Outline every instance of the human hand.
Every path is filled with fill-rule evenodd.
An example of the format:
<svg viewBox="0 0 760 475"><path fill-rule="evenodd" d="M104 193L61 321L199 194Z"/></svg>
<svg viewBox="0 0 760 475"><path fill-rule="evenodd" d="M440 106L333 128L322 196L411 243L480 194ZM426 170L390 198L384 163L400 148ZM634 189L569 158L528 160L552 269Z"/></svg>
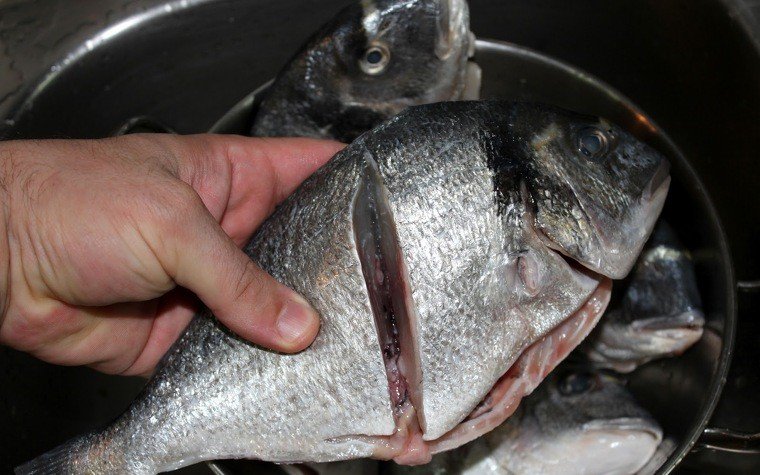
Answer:
<svg viewBox="0 0 760 475"><path fill-rule="evenodd" d="M303 299L262 271L240 249L265 218L307 177L342 147L339 143L302 139L256 139L228 136L175 136L154 134L85 141L68 140L0 142L0 293L0 342L55 364L91 366L106 373L147 375L193 317L195 299L178 285L195 293L229 329L254 342L284 352L299 351L310 344L319 329L318 317Z"/></svg>

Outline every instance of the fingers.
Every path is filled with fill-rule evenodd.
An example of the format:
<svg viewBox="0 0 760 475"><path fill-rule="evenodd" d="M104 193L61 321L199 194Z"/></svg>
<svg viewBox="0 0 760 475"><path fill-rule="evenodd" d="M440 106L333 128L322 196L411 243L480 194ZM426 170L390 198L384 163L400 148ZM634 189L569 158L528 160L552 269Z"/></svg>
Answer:
<svg viewBox="0 0 760 475"><path fill-rule="evenodd" d="M162 297L158 302L156 314L149 332L145 338L145 342L140 352L132 361L126 369L122 366L118 374L149 377L153 371L157 363L184 331L198 310L198 299L188 290L181 288L177 288Z"/></svg>
<svg viewBox="0 0 760 475"><path fill-rule="evenodd" d="M192 187L211 214L206 216L206 233L195 232L178 242L182 247L173 276L176 282L196 293L224 325L242 337L261 345L285 352L301 351L311 343L319 328L318 316L305 300L261 270L239 248L280 202L293 192L305 179L345 146L336 142L297 138L291 139L266 139L229 136L202 135L184 138L174 143L174 155L181 157L180 177ZM223 213L218 216L216 203L224 196L226 200ZM225 179L230 188L220 194L219 189L224 187ZM212 223L211 217L222 224L222 229Z"/></svg>
<svg viewBox="0 0 760 475"><path fill-rule="evenodd" d="M317 334L319 323L318 315L305 300L293 291L275 280L254 264L225 233L206 210L196 195L195 204L177 215L179 219L176 225L166 224L147 231L146 235L160 246L156 253L168 274L180 285L195 293L223 324L242 337L260 345L284 352L300 351L308 346ZM161 235L154 234L159 228Z"/></svg>
<svg viewBox="0 0 760 475"><path fill-rule="evenodd" d="M76 307L47 299L26 302L23 311L14 312L0 333L0 340L16 349L28 352L41 359L54 364L67 365L89 365L100 371L113 374L119 374L132 365L143 350L154 323L152 318L155 314L156 301L125 303L102 307Z"/></svg>
<svg viewBox="0 0 760 475"><path fill-rule="evenodd" d="M46 239L35 226L35 240L60 246L45 255L58 259L37 265L43 287L35 293L79 308L77 312L40 311L43 318L17 319L19 331L10 332L5 322L0 329L0 342L8 332L21 334L31 352L45 342L61 341L60 353L42 355L45 359L68 364L89 361L87 355L98 355L97 368L112 372L124 371L124 360L134 364L126 370L132 374L149 371L157 357L165 351L190 318L188 308L180 308L167 319L139 318L140 303L130 306L128 314L102 312L91 306L154 299L177 283L195 293L227 327L249 341L284 352L298 351L309 345L319 330L318 316L305 300L260 269L238 248L288 194L339 150L343 144L305 139L252 139L240 137L204 136L183 137L139 135L95 142L42 144L58 152L54 176L60 185L49 202L64 209L79 209L85 202L96 215L76 211L63 220L55 207L46 208L57 224L55 239ZM139 335L151 335L143 346L132 344L127 352L116 341L140 341ZM50 154L47 149L35 151L34 156ZM82 159L85 145L93 151ZM119 351L135 360L114 355Z"/></svg>
<svg viewBox="0 0 760 475"><path fill-rule="evenodd" d="M180 173L182 180L190 184L199 194L204 203L227 233L239 246L247 241L255 229L273 212L275 207L294 191L302 182L345 146L338 142L300 138L269 139L214 135L201 135L183 138L173 143L175 156L184 157ZM224 195L225 204L222 213L216 212L221 208L215 204L221 200L220 195ZM220 190L226 186L225 192L220 194ZM219 166L220 159L225 166Z"/></svg>

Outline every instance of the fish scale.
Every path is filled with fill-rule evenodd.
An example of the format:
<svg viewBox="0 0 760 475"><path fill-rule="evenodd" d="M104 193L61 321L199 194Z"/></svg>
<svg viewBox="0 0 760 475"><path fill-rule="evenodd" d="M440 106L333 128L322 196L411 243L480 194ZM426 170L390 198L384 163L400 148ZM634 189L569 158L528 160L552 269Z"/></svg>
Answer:
<svg viewBox="0 0 760 475"><path fill-rule="evenodd" d="M364 457L391 458L407 464L428 461L431 444L452 448L480 434L498 412L486 413L461 424L528 348L541 361L524 361L526 381L509 389L515 402L532 390L588 331L606 306L610 280L577 264L584 258L536 233L538 214L553 217L552 224L592 230L598 223L565 223L568 213L523 199L528 191L540 192L543 168L549 160L574 162L575 168L603 177L596 186L626 188L640 208L611 221L603 202L595 203L593 196L574 197L595 204L581 219L600 219L616 237L632 227L648 226L662 207L668 181L659 181L653 193L649 184L666 164L658 153L616 128L618 141L637 151L638 160L626 162L613 148L603 159L622 167L630 177L607 174L605 162L589 160L570 145L580 127L595 127L599 120L544 105L495 102L453 102L414 107L357 139L300 186L259 229L244 251L262 268L306 297L322 316L322 329L310 348L295 355L280 354L243 341L222 327L207 311L197 316L167 355L143 393L121 417L104 430L81 437L20 468L17 473L104 472L156 473L213 458L255 458L280 462L319 462ZM393 322L372 299L395 311L399 350L400 400L394 402L378 333ZM532 163L533 174L517 179L498 175L519 170L520 166L492 167L493 150L503 150L500 162ZM538 134L550 127L557 129L547 149L537 153L527 129ZM513 147L499 148L490 143L504 135L523 138ZM380 245L378 254L360 252L365 234ZM552 352L553 332L565 333L564 327L578 328L569 339L559 334L560 348ZM385 287L372 286L375 267L382 259ZM611 274L632 265L633 253L618 258ZM595 256L610 252L596 241ZM361 208L371 193L375 207ZM567 253L576 263L568 261L555 248ZM496 190L508 183L520 188ZM365 225L379 218L379 228ZM586 179L570 173L569 180ZM614 250L620 242L607 243Z"/></svg>

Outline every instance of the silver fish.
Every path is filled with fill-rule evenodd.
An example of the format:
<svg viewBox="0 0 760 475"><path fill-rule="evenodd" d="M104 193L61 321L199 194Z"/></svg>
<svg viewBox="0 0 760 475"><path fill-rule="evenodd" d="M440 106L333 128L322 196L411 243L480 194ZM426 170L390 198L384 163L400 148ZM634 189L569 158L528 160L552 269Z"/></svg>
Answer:
<svg viewBox="0 0 760 475"><path fill-rule="evenodd" d="M626 475L637 473L651 459L663 437L662 429L649 413L638 405L631 394L615 379L600 373L570 372L549 377L536 391L524 401L514 416L492 432L464 447L434 456L430 464L419 467L391 466L390 475L510 475L547 474ZM331 475L329 471L323 470L321 475Z"/></svg>
<svg viewBox="0 0 760 475"><path fill-rule="evenodd" d="M255 136L300 136L337 139L348 142L409 106L444 101L479 98L480 70L467 60L474 52L474 38L469 30L469 12L466 0L363 0L347 7L313 36L279 74L267 93L256 114L251 132Z"/></svg>
<svg viewBox="0 0 760 475"><path fill-rule="evenodd" d="M660 222L637 262L628 282L624 284L622 297L612 304L590 338L584 345L584 349L591 360L600 367L612 368L620 372L630 372L643 363L654 359L681 354L701 338L705 321L695 277L694 265L688 252L680 243L672 229L664 222Z"/></svg>
<svg viewBox="0 0 760 475"><path fill-rule="evenodd" d="M274 276L306 297L322 316L321 332L310 348L296 355L283 355L257 347L232 335L206 312L195 319L168 354L140 398L108 428L81 437L21 467L17 473L75 472L156 473L212 458L252 458L280 462L320 462L369 457L416 463L428 461L431 453L456 447L500 425L519 403L590 331L604 310L610 294L610 277L623 277L631 268L663 205L669 183L668 162L655 151L606 121L542 105L502 102L451 102L414 107L354 141L307 181L263 225L246 248L251 258Z"/></svg>

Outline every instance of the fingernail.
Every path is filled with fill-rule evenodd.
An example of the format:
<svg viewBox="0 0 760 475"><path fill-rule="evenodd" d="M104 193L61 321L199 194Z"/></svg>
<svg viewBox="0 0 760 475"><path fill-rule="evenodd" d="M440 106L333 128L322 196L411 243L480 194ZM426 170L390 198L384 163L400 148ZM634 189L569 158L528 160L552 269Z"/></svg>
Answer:
<svg viewBox="0 0 760 475"><path fill-rule="evenodd" d="M313 332L314 322L319 319L316 313L306 300L299 296L292 296L285 304L278 315L276 324L277 330L282 338L288 342L297 342L301 340L309 333Z"/></svg>

